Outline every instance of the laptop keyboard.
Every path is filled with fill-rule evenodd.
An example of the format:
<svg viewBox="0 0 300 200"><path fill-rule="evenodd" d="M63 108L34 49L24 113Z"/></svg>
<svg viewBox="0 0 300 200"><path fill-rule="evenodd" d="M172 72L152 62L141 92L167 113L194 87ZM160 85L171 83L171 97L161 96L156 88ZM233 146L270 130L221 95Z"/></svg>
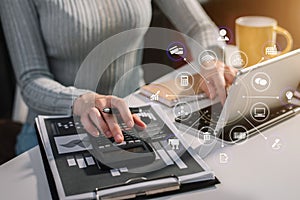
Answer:
<svg viewBox="0 0 300 200"><path fill-rule="evenodd" d="M215 129L216 125L218 121L222 111L222 107L221 103L218 103L199 110L192 113L190 117L186 120L179 117L175 118L175 121L193 129L200 130L205 132L208 131L208 127L214 129ZM270 121L270 120L278 118L284 114L294 109L297 106L290 105L286 106L278 107L270 110L270 114L266 120L260 122L252 119L252 117L248 116L241 117L239 120L234 122L235 123L228 124L221 130L215 130L218 132L222 132L219 137L227 141L234 141L234 136L229 134L233 134L231 130L238 125L244 127L248 130L252 130L261 125Z"/></svg>
<svg viewBox="0 0 300 200"><path fill-rule="evenodd" d="M183 124L189 127L191 127L198 130L202 129L204 127L210 127L214 128L219 119L220 115L222 111L222 105L221 103L217 103L217 104L212 105L192 113L190 117L186 120L182 119L179 117L176 118L175 121Z"/></svg>

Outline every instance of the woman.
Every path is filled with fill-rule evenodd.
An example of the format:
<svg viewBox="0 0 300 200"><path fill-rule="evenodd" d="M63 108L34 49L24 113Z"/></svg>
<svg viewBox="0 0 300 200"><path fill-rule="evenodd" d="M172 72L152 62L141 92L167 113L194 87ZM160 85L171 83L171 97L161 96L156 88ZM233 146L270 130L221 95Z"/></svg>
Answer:
<svg viewBox="0 0 300 200"><path fill-rule="evenodd" d="M81 121L89 133L93 135L98 135L100 129L109 137L113 137L118 142L123 142L123 136L119 127L112 117L101 112L102 108L107 106L118 108L124 121L131 127L135 124L145 127L144 123L137 117L131 114L125 102L120 98L106 95L112 93L112 88L123 73L138 65L141 58L140 52L133 52L116 60L105 73L100 84L98 93L73 87L75 76L82 61L95 46L111 36L129 29L149 26L151 19L151 0L12 0L0 0L0 7L1 18L9 50L17 81L21 89L23 97L29 108L27 121L17 139L16 152L19 154L29 149L37 144L36 136L33 126L35 116L39 114L47 114L56 115L73 113L81 117ZM177 27L181 31L198 41L201 45L207 48L213 48L217 45L214 37L215 29L214 25L196 0L155 0L159 6ZM224 69L221 63L217 68L218 76L214 79L218 94L224 102L225 96L224 89L227 82L231 82L235 72L229 68ZM139 84L142 77L138 73L131 81L132 86ZM226 78L224 70L229 70L230 77ZM127 94L132 91L128 88ZM210 94L212 98L216 95Z"/></svg>

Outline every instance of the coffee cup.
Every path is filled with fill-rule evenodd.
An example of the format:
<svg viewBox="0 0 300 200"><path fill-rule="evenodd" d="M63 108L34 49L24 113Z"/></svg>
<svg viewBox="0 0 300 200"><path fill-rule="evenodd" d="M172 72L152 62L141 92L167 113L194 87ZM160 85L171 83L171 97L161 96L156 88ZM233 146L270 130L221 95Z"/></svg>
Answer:
<svg viewBox="0 0 300 200"><path fill-rule="evenodd" d="M246 67L251 66L258 63L283 54L289 52L292 48L293 40L289 32L283 28L277 25L277 21L273 18L261 16L245 16L236 19L235 23L236 27L236 44L240 52L240 56L244 61L245 65L241 67ZM277 44L276 39L277 34L283 35L286 40L286 47L283 49Z"/></svg>

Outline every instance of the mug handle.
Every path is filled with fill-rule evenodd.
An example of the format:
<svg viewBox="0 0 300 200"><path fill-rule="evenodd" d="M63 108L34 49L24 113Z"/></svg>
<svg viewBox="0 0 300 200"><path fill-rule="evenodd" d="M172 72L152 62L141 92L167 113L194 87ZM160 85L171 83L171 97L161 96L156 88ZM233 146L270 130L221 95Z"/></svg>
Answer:
<svg viewBox="0 0 300 200"><path fill-rule="evenodd" d="M291 34L285 29L279 26L276 26L274 29L277 34L280 34L284 36L287 41L287 43L286 48L282 51L281 51L279 55L280 55L284 54L288 52L292 49L293 41Z"/></svg>

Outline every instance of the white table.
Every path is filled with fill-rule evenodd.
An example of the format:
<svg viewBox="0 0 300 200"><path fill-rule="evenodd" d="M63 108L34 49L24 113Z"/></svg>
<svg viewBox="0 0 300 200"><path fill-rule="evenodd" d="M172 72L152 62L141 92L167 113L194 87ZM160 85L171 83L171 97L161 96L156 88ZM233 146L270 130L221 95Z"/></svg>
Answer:
<svg viewBox="0 0 300 200"><path fill-rule="evenodd" d="M300 190L299 186L300 172L300 117L299 115L262 133L269 138L266 140L260 135L250 138L244 145L234 145L214 150L205 160L222 183L216 186L216 187L179 194L174 196L164 197L161 199L182 199L183 197L187 199L206 199L255 200L280 200L284 199L293 200L300 199ZM39 199L46 200L51 198L40 154L39 148L35 147L27 152L0 166L0 199L19 199L32 200ZM281 149L276 151L271 148L272 143L275 138L280 138L282 145ZM229 162L226 164L219 164L219 152L226 153L229 157ZM137 103L143 103L141 99L133 97L131 100ZM168 115L172 117L172 110L165 108Z"/></svg>
<svg viewBox="0 0 300 200"><path fill-rule="evenodd" d="M240 145L234 145L216 149L204 159L222 183L211 188L199 190L161 198L162 199L202 199L215 200L219 199L226 200L281 200L285 199L290 200L300 200L300 190L298 181L300 180L300 115L299 115L262 133L269 139L265 140L261 135L257 135L247 140L246 144ZM40 154L39 148L35 147L27 152L0 166L0 199L46 200L51 199L51 197ZM132 95L128 102L136 106L144 103L142 99ZM219 153L226 153L229 157L228 163L220 165L219 158ZM271 147L276 138L280 138L282 146L280 150L273 150ZM174 118L171 108L163 107L170 119ZM196 143L192 146L198 151ZM203 106L208 102L202 101ZM191 136L186 139L193 139Z"/></svg>

